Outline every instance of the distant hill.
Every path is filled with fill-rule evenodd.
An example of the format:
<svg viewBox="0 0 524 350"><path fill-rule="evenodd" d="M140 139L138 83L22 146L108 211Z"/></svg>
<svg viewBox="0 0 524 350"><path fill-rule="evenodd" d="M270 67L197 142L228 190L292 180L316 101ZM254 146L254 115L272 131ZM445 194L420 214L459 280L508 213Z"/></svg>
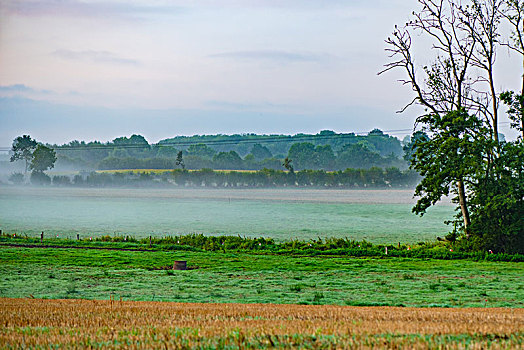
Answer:
<svg viewBox="0 0 524 350"><path fill-rule="evenodd" d="M58 158L55 170L165 169L185 168L190 169L209 169L252 170L269 169L282 170L284 159L288 158L286 169L302 170L306 169L331 171L352 168L368 169L372 167L407 169L407 164L402 158L403 152L400 140L375 129L364 135L357 135L353 133L336 133L327 129L316 134L276 135L261 135L253 134L180 136L163 140L156 144L150 144L142 135L132 135L128 137L120 137L105 143L96 141L88 142L75 140L63 145L46 145L56 150Z"/></svg>
<svg viewBox="0 0 524 350"><path fill-rule="evenodd" d="M324 130L316 134L274 135L241 134L227 135L220 134L216 135L207 135L179 136L159 141L159 144L172 146L176 148L185 150L192 144L202 143L207 144L213 143L212 147L218 152L236 151L242 157L249 154L254 144L257 143L265 147L274 155L286 155L293 143L309 142L316 146L330 145L334 152L338 152L345 146L349 144L356 144L360 143L367 146L369 149L378 153L382 156L386 157L392 154L400 158L403 154L402 146L399 139L388 135L377 129L376 129L365 135L357 135L353 133L338 133L328 130Z"/></svg>

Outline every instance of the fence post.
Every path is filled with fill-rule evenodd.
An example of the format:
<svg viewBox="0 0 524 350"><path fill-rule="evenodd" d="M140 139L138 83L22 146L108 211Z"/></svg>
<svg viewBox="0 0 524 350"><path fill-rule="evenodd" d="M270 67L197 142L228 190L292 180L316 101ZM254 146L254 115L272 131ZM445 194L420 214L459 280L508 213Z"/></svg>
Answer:
<svg viewBox="0 0 524 350"><path fill-rule="evenodd" d="M43 243L44 233L44 231L42 231L41 234L41 243Z"/></svg>
<svg viewBox="0 0 524 350"><path fill-rule="evenodd" d="M152 243L152 238L150 235L149 240L149 246L151 249Z"/></svg>
<svg viewBox="0 0 524 350"><path fill-rule="evenodd" d="M79 235L77 232L77 240L80 240Z"/></svg>

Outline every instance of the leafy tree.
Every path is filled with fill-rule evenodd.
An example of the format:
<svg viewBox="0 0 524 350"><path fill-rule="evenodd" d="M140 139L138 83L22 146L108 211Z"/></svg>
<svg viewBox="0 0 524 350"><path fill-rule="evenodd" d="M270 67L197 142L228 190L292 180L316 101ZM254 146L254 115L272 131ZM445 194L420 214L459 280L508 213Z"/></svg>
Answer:
<svg viewBox="0 0 524 350"><path fill-rule="evenodd" d="M37 142L28 135L24 135L18 137L14 140L12 145L12 149L11 149L13 153L10 159L11 163L17 160L25 160L25 173L27 173L28 167L33 157L33 153L37 146Z"/></svg>
<svg viewBox="0 0 524 350"><path fill-rule="evenodd" d="M283 167L287 170L292 174L294 173L294 168L291 163L292 163L292 160L288 157L287 156L284 160Z"/></svg>
<svg viewBox="0 0 524 350"><path fill-rule="evenodd" d="M185 169L185 166L183 158L183 151L179 151L177 155L176 161L175 164L182 167L182 169Z"/></svg>
<svg viewBox="0 0 524 350"><path fill-rule="evenodd" d="M521 139L524 139L524 94L516 94L512 91L505 91L500 96L501 99L509 108L507 112L508 116L511 121L511 126L520 132Z"/></svg>
<svg viewBox="0 0 524 350"><path fill-rule="evenodd" d="M51 179L48 175L43 172L37 171L33 171L31 174L30 179L31 183L35 185L48 185L51 183Z"/></svg>
<svg viewBox="0 0 524 350"><path fill-rule="evenodd" d="M157 151L156 156L160 158L176 158L177 155L179 151L175 148L170 146L156 146Z"/></svg>
<svg viewBox="0 0 524 350"><path fill-rule="evenodd" d="M265 159L270 158L273 156L272 154L267 147L260 145L262 144L257 143L255 144L254 144L251 150L251 154L253 155L256 160L261 160Z"/></svg>
<svg viewBox="0 0 524 350"><path fill-rule="evenodd" d="M421 215L444 196L452 193L459 210L456 223L463 226L462 244L477 249L496 249L511 252L524 252L524 242L522 172L524 150L521 139L514 142L504 142L499 139L498 126L499 115L499 94L496 88L496 49L504 42L499 29L503 17L515 25L517 35L522 39L520 24L524 10L524 3L517 0L464 1L458 2L443 0L419 0L422 9L413 12L413 19L402 28L396 27L392 37L386 40L392 60L381 73L393 69L402 68L408 76L404 83L412 88L415 97L402 111L414 103L426 108L424 114L417 118L415 126L419 126L425 135L420 134L407 148L406 156L411 159L411 167L424 176L414 193L420 197L412 211ZM432 64L418 68L415 63L412 39L414 33L423 36L432 41L435 58ZM511 107L509 113L513 121L512 126L517 129L522 122L522 102L511 93L500 96Z"/></svg>
<svg viewBox="0 0 524 350"><path fill-rule="evenodd" d="M413 158L413 156L416 151L416 147L418 143L419 144L430 140L430 139L426 133L422 131L415 131L412 136L412 137L407 140L406 139L406 143L403 148L404 152L404 159L410 163Z"/></svg>
<svg viewBox="0 0 524 350"><path fill-rule="evenodd" d="M381 166L383 159L380 154L371 150L365 145L359 143L357 144L349 144L344 146L339 153L337 159L337 166L342 169L349 168L369 168L375 166Z"/></svg>
<svg viewBox="0 0 524 350"><path fill-rule="evenodd" d="M40 144L33 153L33 157L31 161L30 168L33 172L43 172L49 169L53 168L56 161L57 160L55 151L50 148Z"/></svg>
<svg viewBox="0 0 524 350"><path fill-rule="evenodd" d="M296 143L291 146L288 153L288 158L293 159L296 169L303 169L312 168L311 166L314 162L316 158L315 147L313 143L307 142L303 142L301 143Z"/></svg>
<svg viewBox="0 0 524 350"><path fill-rule="evenodd" d="M335 155L330 145L325 145L323 146L318 146L315 148L315 152L314 167L317 168L330 170L333 169L335 161Z"/></svg>
<svg viewBox="0 0 524 350"><path fill-rule="evenodd" d="M130 157L130 154L129 154L127 149L123 148L114 148L110 154L110 157L121 158L125 158Z"/></svg>
<svg viewBox="0 0 524 350"><path fill-rule="evenodd" d="M220 169L242 169L243 165L242 158L234 151L227 152L221 152L212 157L216 167Z"/></svg>
<svg viewBox="0 0 524 350"><path fill-rule="evenodd" d="M216 151L212 148L203 143L197 143L199 144L194 144L189 146L187 150L187 154L192 156L196 156L205 158L210 159L216 154Z"/></svg>

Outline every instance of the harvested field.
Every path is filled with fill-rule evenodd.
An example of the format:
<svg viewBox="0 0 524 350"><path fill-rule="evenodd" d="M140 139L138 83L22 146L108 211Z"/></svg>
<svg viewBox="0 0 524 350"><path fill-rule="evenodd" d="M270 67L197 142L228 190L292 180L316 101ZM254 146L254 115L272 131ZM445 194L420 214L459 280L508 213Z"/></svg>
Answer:
<svg viewBox="0 0 524 350"><path fill-rule="evenodd" d="M0 348L39 347L67 347L154 348L246 348L283 347L326 348L371 347L448 348L522 348L524 341L524 309L490 308L455 309L294 305L254 304L203 304L147 302L74 300L0 299Z"/></svg>

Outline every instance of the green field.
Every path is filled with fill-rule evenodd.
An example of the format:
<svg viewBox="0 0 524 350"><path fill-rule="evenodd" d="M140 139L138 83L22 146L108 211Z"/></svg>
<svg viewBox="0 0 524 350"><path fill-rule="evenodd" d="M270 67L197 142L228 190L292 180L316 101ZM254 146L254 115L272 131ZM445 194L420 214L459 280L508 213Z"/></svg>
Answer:
<svg viewBox="0 0 524 350"><path fill-rule="evenodd" d="M109 251L70 249L0 247L0 297L70 298L109 299L110 295L127 300L238 303L276 303L313 304L470 307L524 307L524 264L507 262L477 262L465 260L437 260L390 258L385 259L334 257L302 257L204 252L151 252ZM163 270L168 266L172 266L174 260L187 260L190 270L183 271Z"/></svg>
<svg viewBox="0 0 524 350"><path fill-rule="evenodd" d="M437 205L422 218L410 213L413 203L412 190L346 190L294 189L180 189L162 189L46 188L18 188L0 187L0 227L4 232L23 233L35 236L44 230L48 236L73 237L78 233L86 237L92 236L128 234L137 237L158 236L178 234L201 233L208 235L238 235L250 237L269 237L278 240L300 239L304 240L329 237L346 237L357 240L366 240L376 243L411 243L428 240L433 241L450 230L443 222L453 216L453 207L448 204Z"/></svg>

